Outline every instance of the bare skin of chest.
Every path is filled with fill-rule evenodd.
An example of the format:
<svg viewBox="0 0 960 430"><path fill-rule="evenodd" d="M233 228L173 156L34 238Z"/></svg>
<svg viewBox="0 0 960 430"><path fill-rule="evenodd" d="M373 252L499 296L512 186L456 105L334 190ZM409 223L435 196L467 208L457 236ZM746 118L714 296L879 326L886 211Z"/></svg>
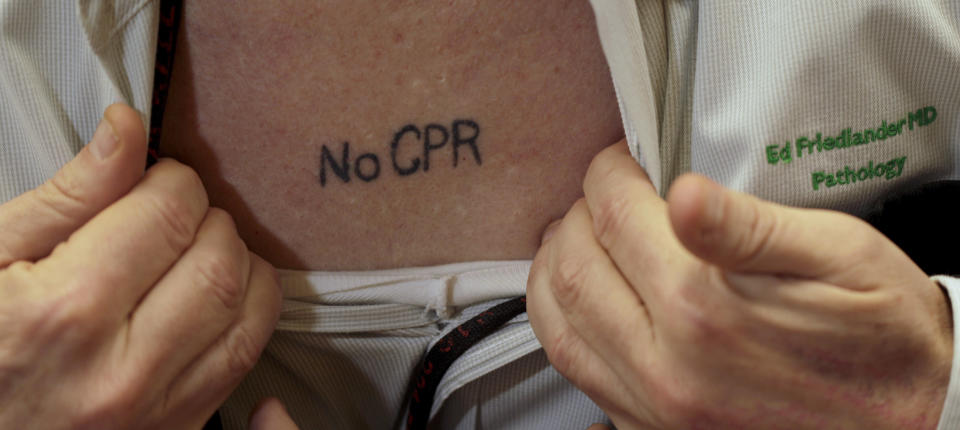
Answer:
<svg viewBox="0 0 960 430"><path fill-rule="evenodd" d="M278 0L222 3L187 1L163 132L162 151L193 166L202 176L213 204L231 212L248 247L282 269L353 270L432 265L461 261L533 258L544 225L561 216L581 194L581 181L592 156L622 135L615 97L587 0L362 1L334 0L310 1Z"/></svg>

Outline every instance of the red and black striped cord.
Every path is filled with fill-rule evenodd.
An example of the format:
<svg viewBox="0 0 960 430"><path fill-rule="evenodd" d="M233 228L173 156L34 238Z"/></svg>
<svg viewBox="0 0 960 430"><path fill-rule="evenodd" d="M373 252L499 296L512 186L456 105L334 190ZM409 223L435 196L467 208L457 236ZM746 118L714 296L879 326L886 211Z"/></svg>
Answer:
<svg viewBox="0 0 960 430"><path fill-rule="evenodd" d="M159 159L159 145L164 113L172 76L174 58L182 8L182 0L160 0L159 20L154 78L150 126L149 132L147 168L151 166Z"/></svg>
<svg viewBox="0 0 960 430"><path fill-rule="evenodd" d="M455 328L438 341L427 353L414 374L408 402L408 412L406 422L406 430L416 430L425 429L428 423L433 402L438 386L445 373L458 358L482 339L494 332L516 316L526 311L526 296L506 301L483 312Z"/></svg>
<svg viewBox="0 0 960 430"><path fill-rule="evenodd" d="M148 140L147 168L155 164L159 157L159 146L163 119L172 76L174 59L182 12L182 0L161 0L159 8L159 18L154 76L150 125ZM213 415L204 425L203 430L222 430L223 426L218 410Z"/></svg>

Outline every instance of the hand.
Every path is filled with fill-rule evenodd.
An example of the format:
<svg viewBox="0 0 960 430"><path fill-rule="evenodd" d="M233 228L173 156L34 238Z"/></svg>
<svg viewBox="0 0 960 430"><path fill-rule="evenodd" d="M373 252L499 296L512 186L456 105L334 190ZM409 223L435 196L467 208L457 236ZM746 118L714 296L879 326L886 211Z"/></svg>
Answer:
<svg viewBox="0 0 960 430"><path fill-rule="evenodd" d="M229 215L210 207L201 182L192 170L171 160L163 160L143 175L146 152L145 133L137 113L124 106L111 106L91 142L50 181L36 189L0 206L0 406L0 429L200 428L256 361L276 322L281 298L274 271L266 262L246 250Z"/></svg>
<svg viewBox="0 0 960 430"><path fill-rule="evenodd" d="M533 264L528 287L528 309L534 329L554 367L601 405L620 429L935 429L948 385L952 354L952 338L949 314L943 292L892 243L859 219L830 211L787 208L727 190L704 178L690 174L677 180L664 203L622 143L602 151L591 164L584 184L585 196L547 236Z"/></svg>

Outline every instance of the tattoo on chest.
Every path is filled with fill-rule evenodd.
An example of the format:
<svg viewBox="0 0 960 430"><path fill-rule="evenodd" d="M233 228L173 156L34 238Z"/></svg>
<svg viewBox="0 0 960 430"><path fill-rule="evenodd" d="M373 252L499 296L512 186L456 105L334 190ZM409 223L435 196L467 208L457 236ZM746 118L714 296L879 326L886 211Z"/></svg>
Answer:
<svg viewBox="0 0 960 430"><path fill-rule="evenodd" d="M388 174L404 177L420 173L428 173L432 166L448 162L455 169L472 158L477 166L483 165L479 143L480 127L475 121L467 119L457 119L448 126L432 123L421 127L414 124L405 125L397 131L381 153L372 152L353 154L349 142L342 142L339 148L331 148L324 144L321 148L319 172L319 180L322 187L338 179L343 183L350 183L353 176L364 182L370 182Z"/></svg>

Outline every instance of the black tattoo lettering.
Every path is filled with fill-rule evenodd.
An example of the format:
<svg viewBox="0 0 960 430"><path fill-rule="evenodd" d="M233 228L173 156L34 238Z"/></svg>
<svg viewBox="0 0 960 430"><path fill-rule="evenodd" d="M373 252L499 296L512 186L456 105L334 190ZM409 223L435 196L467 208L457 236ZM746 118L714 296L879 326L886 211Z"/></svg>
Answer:
<svg viewBox="0 0 960 430"><path fill-rule="evenodd" d="M470 145L477 165L482 165L482 161L477 142L480 132L480 128L474 121L468 120L458 120L453 122L453 166L457 168L459 157L459 147L462 145ZM468 128L473 129L472 135L468 137L461 133L461 128Z"/></svg>
<svg viewBox="0 0 960 430"><path fill-rule="evenodd" d="M369 182L380 176L380 165L378 157L372 153L367 153L357 158L355 165L355 175L365 182ZM363 160L370 160L373 166L373 171L365 174L361 166Z"/></svg>
<svg viewBox="0 0 960 430"><path fill-rule="evenodd" d="M425 135L423 141L424 152L423 159L423 171L426 172L429 170L430 162L430 152L441 148L446 145L449 138L449 133L445 127L435 124L430 124L425 127ZM431 138L434 135L433 130L442 134L442 140L440 140L438 144Z"/></svg>
<svg viewBox="0 0 960 430"><path fill-rule="evenodd" d="M469 146L477 166L482 165L482 161L479 142L480 128L475 121L467 119L453 120L450 128L434 123L426 125L422 130L413 124L406 125L396 132L389 146L390 158L393 169L397 176L402 177L413 175L419 171L429 172L431 162L431 153L442 150L451 141L453 159L452 167L457 169L459 162L459 150L461 146ZM319 178L322 187L326 187L328 169L344 183L349 183L351 171L350 142L343 142L339 162L327 145L322 145L321 150ZM379 156L374 152L362 154L353 161L352 168L353 174L364 182L370 182L379 178L382 174ZM398 160L401 146L410 136L422 142L423 153L422 157L413 156L405 162Z"/></svg>
<svg viewBox="0 0 960 430"><path fill-rule="evenodd" d="M415 125L407 125L395 134L394 138L391 144L391 158L394 169L399 176L407 176L417 172L420 165L420 159L417 158L413 159L409 166L405 168L401 167L400 166L397 160L397 154L400 142L405 134L414 133L419 141L421 137L421 132Z"/></svg>
<svg viewBox="0 0 960 430"><path fill-rule="evenodd" d="M334 174L344 182L349 182L350 178L349 173L349 142L344 142L342 146L342 162L338 165L326 145L322 146L321 154L320 179L321 186L325 186L327 181L326 176L328 159Z"/></svg>

